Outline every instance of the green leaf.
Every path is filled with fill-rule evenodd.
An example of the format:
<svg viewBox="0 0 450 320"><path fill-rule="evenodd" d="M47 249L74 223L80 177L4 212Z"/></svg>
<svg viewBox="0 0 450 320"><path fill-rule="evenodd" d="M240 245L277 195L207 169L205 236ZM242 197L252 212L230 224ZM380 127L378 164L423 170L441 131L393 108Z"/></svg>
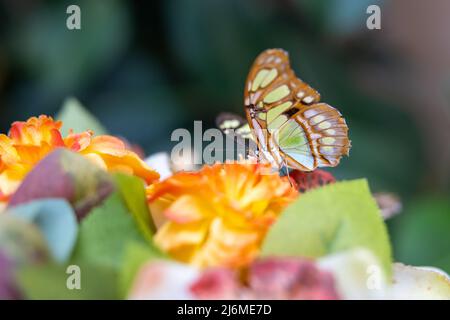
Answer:
<svg viewBox="0 0 450 320"><path fill-rule="evenodd" d="M76 241L78 225L74 211L67 201L60 199L43 199L33 201L28 203L9 208L7 213L33 223L38 227L46 240L51 253L54 259L59 262L65 262L69 258Z"/></svg>
<svg viewBox="0 0 450 320"><path fill-rule="evenodd" d="M84 108L78 100L72 97L65 99L62 108L59 112L56 117L57 120L61 120L63 122L63 126L61 129L63 136L68 135L70 128L76 133L80 133L88 130L92 130L96 135L100 135L107 134L107 131L101 124L88 110Z"/></svg>
<svg viewBox="0 0 450 320"><path fill-rule="evenodd" d="M336 252L361 247L371 250L380 261L387 275L391 275L391 250L387 231L378 208L371 194L366 180L360 179L332 184L308 192L300 196L298 200L287 208L269 231L263 244L261 253L263 256L278 255L298 256L315 258Z"/></svg>
<svg viewBox="0 0 450 320"><path fill-rule="evenodd" d="M397 261L411 265L430 266L441 268L447 272L450 272L450 204L448 197L438 196L429 196L424 198L416 200L405 207L405 212L394 218L390 225L392 228L394 252Z"/></svg>
<svg viewBox="0 0 450 320"><path fill-rule="evenodd" d="M125 204L134 217L141 231L146 239L150 242L152 242L153 234L156 229L152 219L150 213L147 203L143 180L136 177L124 174L115 174L114 177L118 191L122 197Z"/></svg>
<svg viewBox="0 0 450 320"><path fill-rule="evenodd" d="M78 264L80 273L80 279L81 289L68 289L67 282L70 276L76 274L73 272L67 272L67 266L57 265L52 264L50 265L44 265L36 267L25 267L18 270L16 278L19 285L26 298L31 299L58 300L56 299L82 299L86 300L93 299L118 299L117 280L117 275L115 271L109 268L96 266L91 266L87 264Z"/></svg>
<svg viewBox="0 0 450 320"><path fill-rule="evenodd" d="M137 242L150 247L152 246L143 236L139 229L133 217L129 212L119 193L115 192L100 206L94 209L81 223L79 231L79 235L73 258L75 260L85 261L97 265L107 266L118 269L121 265L124 252L126 245L130 242Z"/></svg>
<svg viewBox="0 0 450 320"><path fill-rule="evenodd" d="M127 293L131 286L136 275L140 268L144 263L148 262L153 259L162 259L167 257L159 251L146 245L142 245L141 243L131 242L126 248L124 256L123 263L119 275L119 288L121 297L126 297Z"/></svg>

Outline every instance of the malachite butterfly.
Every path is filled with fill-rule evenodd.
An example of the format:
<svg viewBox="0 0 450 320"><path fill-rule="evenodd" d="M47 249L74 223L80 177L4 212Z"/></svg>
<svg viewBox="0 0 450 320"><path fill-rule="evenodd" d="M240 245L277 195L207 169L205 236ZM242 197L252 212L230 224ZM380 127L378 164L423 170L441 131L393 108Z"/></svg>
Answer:
<svg viewBox="0 0 450 320"><path fill-rule="evenodd" d="M218 117L218 125L226 134L232 130L236 136L254 141L257 148L256 154L260 161L268 161L276 168L286 167L310 172L318 167L333 167L338 165L342 155L348 155L350 147L350 142L348 138L348 128L344 119L338 110L327 104L320 102L320 94L314 89L297 77L291 68L287 51L280 49L268 49L261 53L256 59L249 72L246 83L244 103L247 122L237 117L233 117L229 114L224 114Z"/></svg>

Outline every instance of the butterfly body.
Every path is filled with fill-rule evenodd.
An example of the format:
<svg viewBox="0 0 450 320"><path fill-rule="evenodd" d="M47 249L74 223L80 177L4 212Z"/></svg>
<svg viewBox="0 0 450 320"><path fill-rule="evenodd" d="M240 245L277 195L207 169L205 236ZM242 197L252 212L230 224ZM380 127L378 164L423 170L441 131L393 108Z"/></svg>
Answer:
<svg viewBox="0 0 450 320"><path fill-rule="evenodd" d="M327 104L320 102L320 93L298 78L291 69L287 52L280 49L268 49L257 57L247 77L244 100L247 124L241 124L235 129L245 133L249 130L258 147L258 157L263 161L269 162L278 169L284 166L305 171L311 171L318 167L336 166L343 155L348 155L350 144L348 137L348 128L339 111Z"/></svg>

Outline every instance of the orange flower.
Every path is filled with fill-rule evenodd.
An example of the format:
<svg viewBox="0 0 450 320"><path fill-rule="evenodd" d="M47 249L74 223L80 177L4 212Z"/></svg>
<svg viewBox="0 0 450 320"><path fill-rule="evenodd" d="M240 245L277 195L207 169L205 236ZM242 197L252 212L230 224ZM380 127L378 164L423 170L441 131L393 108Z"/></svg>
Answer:
<svg viewBox="0 0 450 320"><path fill-rule="evenodd" d="M280 177L277 173L270 173L270 165L250 163L228 163L202 167L200 171L192 173L180 172L165 180L151 186L147 189L152 214L158 229L154 239L157 245L176 259L201 267L214 266L240 267L246 265L254 259L259 251L260 245L266 233L283 208L297 197L297 192L284 177Z"/></svg>
<svg viewBox="0 0 450 320"><path fill-rule="evenodd" d="M33 117L24 122L13 122L8 135L0 134L0 202L8 201L9 196L14 193L27 173L32 170L35 164L56 148L63 147L84 155L106 170L124 172L138 176L150 184L159 178L159 174L146 165L134 152L128 150L121 140L111 136L93 136L93 132L89 131L78 134L70 133L66 138L62 137L60 130L62 123L42 114L39 118Z"/></svg>

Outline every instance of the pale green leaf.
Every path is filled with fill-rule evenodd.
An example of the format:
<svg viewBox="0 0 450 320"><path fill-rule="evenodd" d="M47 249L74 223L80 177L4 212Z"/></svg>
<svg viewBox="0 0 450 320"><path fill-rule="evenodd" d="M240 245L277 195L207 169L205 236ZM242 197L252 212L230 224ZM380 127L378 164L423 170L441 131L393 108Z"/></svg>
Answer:
<svg viewBox="0 0 450 320"><path fill-rule="evenodd" d="M68 134L70 129L77 133L83 132L88 130L92 130L95 135L100 135L107 134L107 131L101 124L88 110L84 108L78 100L72 97L67 98L63 104L62 108L59 112L56 117L57 120L61 120L63 124L61 131L64 136Z"/></svg>
<svg viewBox="0 0 450 320"><path fill-rule="evenodd" d="M336 183L313 190L301 195L298 200L287 208L269 231L262 246L262 256L279 255L298 256L315 258L324 256L328 254L355 248L368 248L379 259L387 275L391 275L391 250L387 231L378 208L371 194L366 180L356 180Z"/></svg>

